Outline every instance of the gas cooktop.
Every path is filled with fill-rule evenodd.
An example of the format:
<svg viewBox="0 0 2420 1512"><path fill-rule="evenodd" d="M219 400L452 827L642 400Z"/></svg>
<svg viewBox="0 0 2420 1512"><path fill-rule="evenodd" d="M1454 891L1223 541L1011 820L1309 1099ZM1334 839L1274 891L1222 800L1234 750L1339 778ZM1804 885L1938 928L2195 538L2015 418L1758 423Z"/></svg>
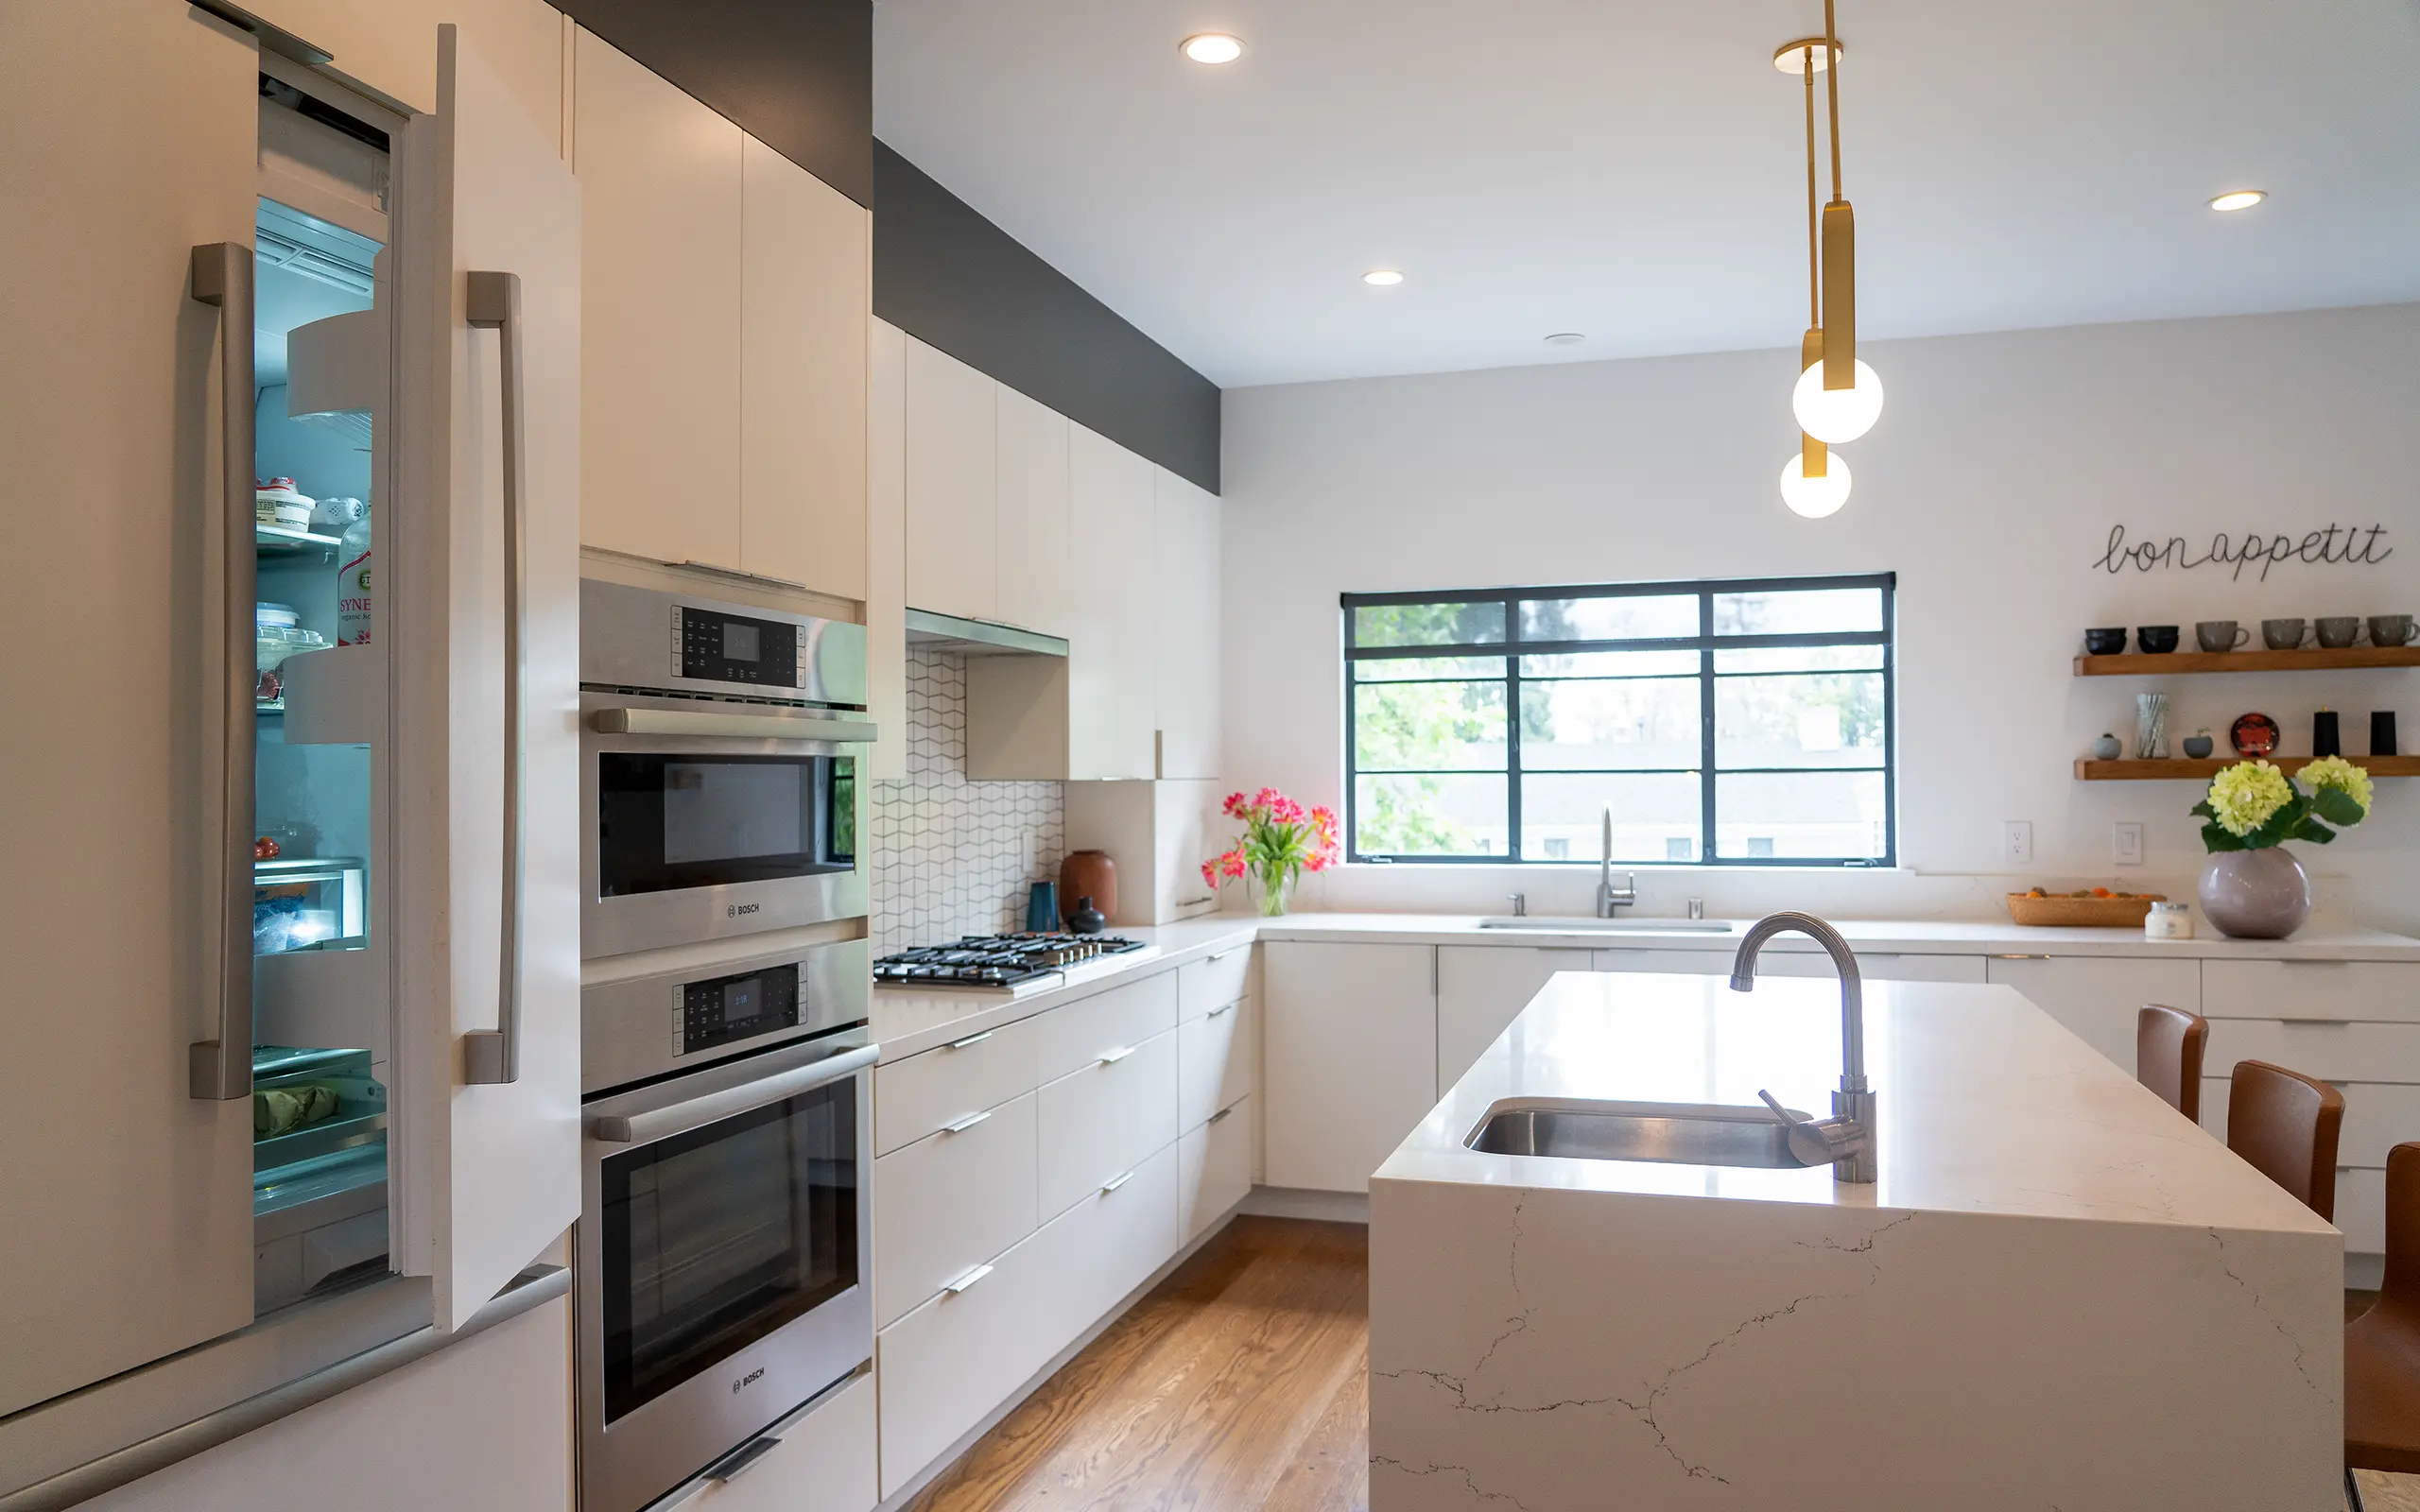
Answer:
<svg viewBox="0 0 2420 1512"><path fill-rule="evenodd" d="M965 936L949 945L910 950L876 960L872 973L878 986L993 989L1011 988L1097 957L1127 954L1146 948L1143 942L1120 936L1062 933L1023 933L1007 935Z"/></svg>

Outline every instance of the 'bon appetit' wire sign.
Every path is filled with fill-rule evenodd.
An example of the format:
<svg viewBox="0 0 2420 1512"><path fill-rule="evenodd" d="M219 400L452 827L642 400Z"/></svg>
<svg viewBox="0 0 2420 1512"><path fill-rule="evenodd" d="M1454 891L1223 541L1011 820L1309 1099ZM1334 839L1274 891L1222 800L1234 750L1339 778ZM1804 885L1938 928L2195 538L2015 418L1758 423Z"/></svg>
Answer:
<svg viewBox="0 0 2420 1512"><path fill-rule="evenodd" d="M2125 525L2112 525L2103 554L2094 565L2113 576L2131 568L2142 574L2161 570L2231 569L2231 576L2238 581L2249 567L2258 564L2258 580L2265 580L2273 567L2290 561L2317 565L2354 565L2384 563L2394 549L2381 542L2389 528L2382 524L2346 525L2331 524L2300 536L2249 532L2237 539L2226 532L2214 533L2206 546L2198 548L2184 536L2129 541Z"/></svg>

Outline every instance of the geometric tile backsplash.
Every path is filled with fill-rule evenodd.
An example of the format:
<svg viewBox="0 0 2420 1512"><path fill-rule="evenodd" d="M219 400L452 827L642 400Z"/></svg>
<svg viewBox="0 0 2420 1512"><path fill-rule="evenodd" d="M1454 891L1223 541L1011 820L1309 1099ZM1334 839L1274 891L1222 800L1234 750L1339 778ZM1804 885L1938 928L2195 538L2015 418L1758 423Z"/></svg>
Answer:
<svg viewBox="0 0 2420 1512"><path fill-rule="evenodd" d="M1028 885L1055 877L1065 846L1064 786L1051 782L969 782L965 774L967 695L964 657L911 645L907 663L908 778L873 782L870 792L871 930L877 954L1023 927Z"/></svg>

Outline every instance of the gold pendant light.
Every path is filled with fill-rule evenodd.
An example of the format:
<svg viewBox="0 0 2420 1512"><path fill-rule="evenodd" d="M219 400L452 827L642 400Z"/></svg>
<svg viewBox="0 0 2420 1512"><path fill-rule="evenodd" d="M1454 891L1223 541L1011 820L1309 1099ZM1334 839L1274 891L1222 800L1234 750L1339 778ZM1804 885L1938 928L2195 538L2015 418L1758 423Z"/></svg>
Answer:
<svg viewBox="0 0 2420 1512"><path fill-rule="evenodd" d="M1828 62L1816 61L1816 48L1824 47L1827 60L1838 58L1837 43L1825 38L1802 40L1776 52L1775 66L1790 72L1793 62L1805 77L1807 204L1809 323L1802 341L1802 374L1812 375L1825 361L1826 340L1822 322L1823 296L1822 263L1819 257L1819 213L1814 129L1813 78L1818 71L1829 72ZM1779 485L1787 507L1806 518L1821 518L1836 512L1846 501L1851 482L1845 459L1833 456L1826 443L1803 430L1801 450L1784 465Z"/></svg>
<svg viewBox="0 0 2420 1512"><path fill-rule="evenodd" d="M1793 391L1793 408L1803 431L1833 446L1857 439L1870 430L1880 413L1884 398L1879 379L1857 355L1854 209L1842 193L1838 79L1841 53L1834 15L1834 0L1825 0L1825 34L1795 44L1806 74L1810 193L1813 168L1812 101L1813 72L1820 67L1825 75L1832 195L1820 215L1820 327L1824 334L1820 378L1815 375L1816 364L1807 362ZM1823 48L1824 63L1816 63L1816 47Z"/></svg>

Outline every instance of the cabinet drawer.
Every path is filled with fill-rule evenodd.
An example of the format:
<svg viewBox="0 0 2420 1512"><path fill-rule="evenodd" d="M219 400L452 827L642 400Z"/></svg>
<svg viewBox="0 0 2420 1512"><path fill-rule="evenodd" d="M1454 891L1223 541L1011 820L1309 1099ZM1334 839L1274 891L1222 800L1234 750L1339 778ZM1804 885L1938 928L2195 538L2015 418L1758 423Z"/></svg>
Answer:
<svg viewBox="0 0 2420 1512"><path fill-rule="evenodd" d="M1056 1353L1105 1316L1155 1272L1178 1249L1178 1148L1173 1141L1136 1166L1114 1190L1091 1192L1057 1222L1069 1228L1085 1258L1070 1267L1058 1310L1047 1318L1048 1353Z"/></svg>
<svg viewBox="0 0 2420 1512"><path fill-rule="evenodd" d="M2332 1082L2371 1082L2420 1084L2420 1024L2224 1019L2211 1022L2204 1069L2205 1076L2226 1077L2238 1059L2261 1059Z"/></svg>
<svg viewBox="0 0 2420 1512"><path fill-rule="evenodd" d="M1136 1165L1177 1137L1177 1035L1171 1028L1046 1085L1039 1092L1040 1212L1052 1217Z"/></svg>
<svg viewBox="0 0 2420 1512"><path fill-rule="evenodd" d="M988 1109L1033 1090L1041 1079L1036 1073L1037 1021L1028 1019L967 1037L945 1046L878 1067L875 1074L875 1143L877 1155L894 1150L969 1115Z"/></svg>
<svg viewBox="0 0 2420 1512"><path fill-rule="evenodd" d="M2343 1232L2346 1251L2355 1253L2377 1254L2384 1253L2385 1196L2383 1170L2339 1169L2333 1223Z"/></svg>
<svg viewBox="0 0 2420 1512"><path fill-rule="evenodd" d="M1250 943L1240 943L1202 958L1184 964L1177 971L1180 1019L1199 1018L1212 1009L1238 1001L1248 993L1252 951Z"/></svg>
<svg viewBox="0 0 2420 1512"><path fill-rule="evenodd" d="M986 1112L967 1115L981 1122L934 1134L876 1159L873 1193L876 1326L887 1325L978 1265L994 1259L1034 1230L1038 1220L1036 1119L1038 1093L1028 1092Z"/></svg>
<svg viewBox="0 0 2420 1512"><path fill-rule="evenodd" d="M1180 1243L1190 1242L1248 1194L1252 1187L1253 1107L1248 1096L1214 1114L1210 1121L1183 1134L1179 1147Z"/></svg>
<svg viewBox="0 0 2420 1512"><path fill-rule="evenodd" d="M1037 1083L1048 1083L1117 1052L1130 1050L1176 1023L1176 973L1167 971L1047 1011L1037 1020L1039 1055Z"/></svg>
<svg viewBox="0 0 2420 1512"><path fill-rule="evenodd" d="M2388 1152L2398 1143L2420 1140L2420 1087L2377 1083L2348 1082L2341 1086L2346 1104L2337 1160L2340 1166L2384 1170ZM2203 1084L2203 1123L2221 1142L2226 1133L2226 1106L2230 1084L2226 1078L2205 1077Z"/></svg>
<svg viewBox="0 0 2420 1512"><path fill-rule="evenodd" d="M875 1446L876 1393L874 1377L868 1373L829 1399L781 1435L779 1446L753 1462L742 1476L727 1482L713 1482L683 1505L683 1512L871 1512L879 1500Z"/></svg>
<svg viewBox="0 0 2420 1512"><path fill-rule="evenodd" d="M2296 960L2238 961L2205 960L2202 965L2203 1014L2212 1019L2322 1020L2420 1022L2420 964Z"/></svg>
<svg viewBox="0 0 2420 1512"><path fill-rule="evenodd" d="M1178 1031L1179 1090L1178 1127L1191 1130L1255 1088L1258 1057L1256 1037L1257 1012L1250 998L1213 1008L1208 1014L1181 1022Z"/></svg>

